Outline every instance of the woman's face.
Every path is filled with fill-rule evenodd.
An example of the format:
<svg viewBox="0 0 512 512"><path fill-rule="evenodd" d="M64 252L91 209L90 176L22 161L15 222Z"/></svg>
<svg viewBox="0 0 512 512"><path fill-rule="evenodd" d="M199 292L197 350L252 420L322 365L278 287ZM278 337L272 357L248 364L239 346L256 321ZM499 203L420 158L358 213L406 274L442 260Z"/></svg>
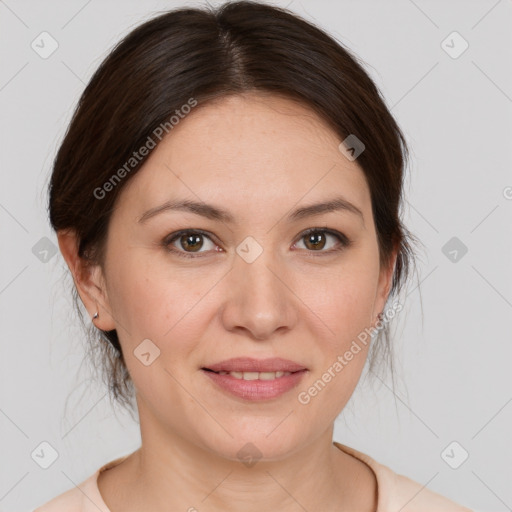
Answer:
<svg viewBox="0 0 512 512"><path fill-rule="evenodd" d="M191 111L151 153L143 168L131 180L120 196L110 221L104 270L105 290L99 309L102 329L117 329L127 366L136 388L141 426L147 432L176 435L196 446L234 460L242 447L251 442L265 459L280 458L303 447L329 430L352 394L364 366L369 344L358 343L360 349L349 361L344 356L361 333L375 324L377 314L383 310L393 268L380 272L378 248L369 190L357 160L351 162L338 148L341 141L316 115L303 106L278 97L250 94L230 97ZM285 375L219 374L206 370L217 364L228 369L257 370L253 363L228 367L221 362L240 357L259 360L277 358L289 360L304 371ZM328 211L318 208L316 214L303 208L342 199L353 206ZM200 207L154 210L165 203L198 202ZM259 369L282 369L280 364ZM172 238L181 229L187 233Z"/></svg>

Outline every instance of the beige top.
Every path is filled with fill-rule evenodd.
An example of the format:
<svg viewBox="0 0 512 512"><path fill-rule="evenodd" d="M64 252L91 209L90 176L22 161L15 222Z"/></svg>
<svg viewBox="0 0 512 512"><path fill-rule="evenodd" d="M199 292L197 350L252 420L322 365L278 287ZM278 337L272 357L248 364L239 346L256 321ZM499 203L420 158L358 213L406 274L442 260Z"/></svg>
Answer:
<svg viewBox="0 0 512 512"><path fill-rule="evenodd" d="M461 506L414 481L402 475L394 473L391 469L378 463L367 455L335 441L334 444L338 448L364 462L374 471L377 480L378 498L377 512L473 512L471 509ZM77 487L67 491L31 512L111 512L106 505L99 491L97 480L99 473L122 462L129 455L125 455L109 462L103 466Z"/></svg>

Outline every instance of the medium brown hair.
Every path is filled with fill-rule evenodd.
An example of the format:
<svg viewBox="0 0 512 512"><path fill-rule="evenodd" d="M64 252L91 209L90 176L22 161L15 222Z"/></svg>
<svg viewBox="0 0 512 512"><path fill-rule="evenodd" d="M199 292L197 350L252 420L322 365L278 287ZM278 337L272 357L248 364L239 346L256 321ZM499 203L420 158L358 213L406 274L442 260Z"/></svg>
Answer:
<svg viewBox="0 0 512 512"><path fill-rule="evenodd" d="M54 230L73 229L79 240L78 253L85 264L103 265L110 216L123 189L148 158L141 158L101 200L94 191L108 182L139 148L145 145L158 126L168 123L170 116L192 98L201 106L214 99L250 91L272 93L296 100L313 109L342 140L352 134L365 144L365 150L356 158L368 182L377 234L381 266L387 265L394 251L398 250L390 296L398 293L407 277L414 255L410 244L416 240L405 228L400 219L407 148L403 134L385 104L377 87L353 54L323 31L288 10L253 1L237 1L217 7L183 8L163 13L137 27L115 46L96 71L82 94L54 162L49 189L49 219ZM116 330L105 332L92 327L91 336L100 339L101 361L108 384L115 399L128 405L133 398L133 384L127 371ZM372 344L370 370L390 352L389 335L386 325L383 342ZM79 311L78 295L75 287L72 296Z"/></svg>

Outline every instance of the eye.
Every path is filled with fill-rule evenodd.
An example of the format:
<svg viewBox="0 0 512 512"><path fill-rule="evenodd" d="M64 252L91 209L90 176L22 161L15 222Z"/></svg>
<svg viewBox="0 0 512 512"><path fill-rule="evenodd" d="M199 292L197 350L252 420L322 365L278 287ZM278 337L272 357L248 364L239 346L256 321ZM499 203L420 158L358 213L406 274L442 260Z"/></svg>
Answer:
<svg viewBox="0 0 512 512"><path fill-rule="evenodd" d="M308 252L319 252L322 254L335 252L343 249L351 245L351 241L343 234L335 230L322 228L310 228L301 234L299 242L305 239L305 243L304 244ZM322 250L329 245L327 241L329 237L336 239L340 245L332 247L327 250Z"/></svg>
<svg viewBox="0 0 512 512"><path fill-rule="evenodd" d="M168 251L176 254L181 257L190 258L200 257L201 253L207 253L211 250L222 251L212 240L209 235L201 230L182 230L171 234L163 240L163 245ZM305 247L308 253L321 253L317 256L328 254L339 251L351 245L351 241L343 234L335 230L323 228L311 228L300 234L299 242L295 243L293 247L296 247L298 243L305 239ZM328 241L329 237L338 241L338 245L331 243L331 247L325 250L326 246L329 246ZM210 242L211 247L201 251L205 247L204 238Z"/></svg>
<svg viewBox="0 0 512 512"><path fill-rule="evenodd" d="M208 235L200 230L183 230L172 234L164 240L164 246L171 252L173 252L180 256L191 258L198 257L194 254L200 254L209 251L199 251L204 245L203 238L208 239L215 249L216 245L212 241ZM178 249L174 243L175 241L183 250Z"/></svg>

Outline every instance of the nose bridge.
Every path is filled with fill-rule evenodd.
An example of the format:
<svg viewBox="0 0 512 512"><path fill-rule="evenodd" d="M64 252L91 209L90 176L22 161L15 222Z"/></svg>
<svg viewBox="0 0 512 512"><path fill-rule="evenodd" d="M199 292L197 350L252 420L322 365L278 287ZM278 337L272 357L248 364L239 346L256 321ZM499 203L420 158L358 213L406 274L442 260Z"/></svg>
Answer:
<svg viewBox="0 0 512 512"><path fill-rule="evenodd" d="M281 327L290 327L295 318L294 312L293 295L281 280L285 281L285 272L269 244L265 246L251 237L248 237L236 247L236 255L230 277L228 301L224 310L224 320L228 328L242 327L248 329L256 338L264 338L271 335L273 331Z"/></svg>

